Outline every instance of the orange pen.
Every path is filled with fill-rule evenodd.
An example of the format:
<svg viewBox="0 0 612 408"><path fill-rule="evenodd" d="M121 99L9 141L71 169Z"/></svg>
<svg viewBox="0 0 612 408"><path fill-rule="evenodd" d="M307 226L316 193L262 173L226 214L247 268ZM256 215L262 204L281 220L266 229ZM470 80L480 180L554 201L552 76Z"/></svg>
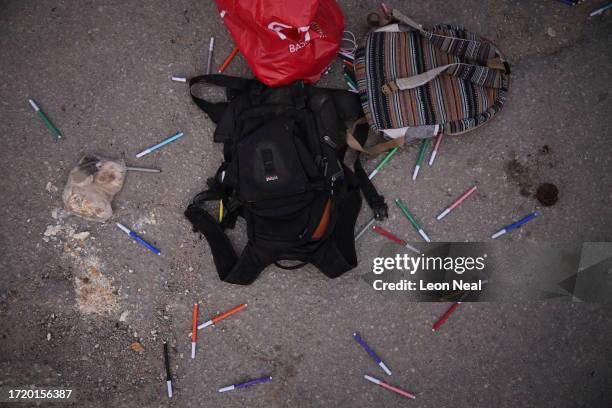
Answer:
<svg viewBox="0 0 612 408"><path fill-rule="evenodd" d="M229 65L238 53L239 51L238 47L235 47L230 54L225 60L218 70L218 73L222 73Z"/></svg>
<svg viewBox="0 0 612 408"><path fill-rule="evenodd" d="M247 306L246 302L245 304L238 305L238 306L234 308L216 316L210 320L198 326L197 325L197 329L202 329L208 326L216 324L220 321L236 313L241 310Z"/></svg>
<svg viewBox="0 0 612 408"><path fill-rule="evenodd" d="M196 346L197 336L197 330L198 308L198 304L194 302L193 314L192 331L191 338L192 336L191 359L195 359Z"/></svg>

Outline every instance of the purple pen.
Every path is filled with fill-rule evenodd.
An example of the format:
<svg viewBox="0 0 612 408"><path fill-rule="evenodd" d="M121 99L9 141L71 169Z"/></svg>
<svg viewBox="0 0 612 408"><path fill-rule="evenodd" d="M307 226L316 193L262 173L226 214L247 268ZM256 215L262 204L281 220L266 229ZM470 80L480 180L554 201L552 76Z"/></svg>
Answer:
<svg viewBox="0 0 612 408"><path fill-rule="evenodd" d="M254 385L262 383L271 381L273 377L269 376L265 376L267 377L263 377L251 380L241 383L235 384L221 388L219 391L220 393L230 391L235 389L244 388Z"/></svg>
<svg viewBox="0 0 612 408"><path fill-rule="evenodd" d="M368 344L362 339L358 332L354 332L353 335L354 338L377 363L383 370L387 375L391 375L391 371L389 369L382 360L375 352L374 350L370 348Z"/></svg>

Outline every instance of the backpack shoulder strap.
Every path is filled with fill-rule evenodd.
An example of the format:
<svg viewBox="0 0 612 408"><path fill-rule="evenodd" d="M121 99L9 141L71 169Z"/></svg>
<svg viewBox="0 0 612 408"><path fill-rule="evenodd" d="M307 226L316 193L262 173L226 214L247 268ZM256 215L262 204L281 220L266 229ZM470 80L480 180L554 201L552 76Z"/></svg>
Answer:
<svg viewBox="0 0 612 408"><path fill-rule="evenodd" d="M433 31L424 29L422 25L413 20L396 9L392 9L392 17L401 22L418 31L439 49L450 54L463 58L467 58L481 62L485 66L488 61L497 57L504 61L504 57L496 46L489 41L477 39L460 38L453 36L440 34Z"/></svg>
<svg viewBox="0 0 612 408"><path fill-rule="evenodd" d="M204 99L199 97L194 94L194 86L198 84L208 84L226 88L228 91L228 99L231 100L236 93L241 93L249 90L253 82L252 80L219 74L212 74L208 75L203 75L191 78L189 81L190 94L194 103L204 111L216 123L220 122L229 103L225 102L212 103Z"/></svg>
<svg viewBox="0 0 612 408"><path fill-rule="evenodd" d="M388 94L400 90L414 89L428 83L443 73L446 73L464 80L470 81L475 85L499 89L507 89L507 77L501 70L476 65L461 63L455 63L437 67L417 75L409 77L399 78L386 83L382 87L382 92Z"/></svg>
<svg viewBox="0 0 612 408"><path fill-rule="evenodd" d="M369 178L362 165L360 159L361 152L366 150L358 150L355 158L354 167L355 176L358 180L360 188L368 204L373 211L376 219L381 220L388 217L388 208L383 196L378 193L375 187ZM369 129L367 122L365 123L361 123L356 126L355 125L352 133L346 133L351 135L359 146L363 146L368 137ZM399 138L391 141L400 145L404 142L403 138Z"/></svg>
<svg viewBox="0 0 612 408"><path fill-rule="evenodd" d="M237 255L227 235L223 230L222 225L215 220L206 210L203 206L204 200L192 202L185 211L185 215L193 225L194 229L204 235L210 247L214 262L218 273L221 280L230 283L245 285L252 283L269 263L261 260L250 243L247 243L240 256Z"/></svg>

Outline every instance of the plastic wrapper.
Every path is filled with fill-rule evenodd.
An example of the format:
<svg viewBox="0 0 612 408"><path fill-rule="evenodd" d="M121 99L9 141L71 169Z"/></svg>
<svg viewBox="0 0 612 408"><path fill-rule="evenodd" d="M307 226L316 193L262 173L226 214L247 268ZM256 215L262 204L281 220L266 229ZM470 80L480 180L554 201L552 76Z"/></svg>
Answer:
<svg viewBox="0 0 612 408"><path fill-rule="evenodd" d="M89 220L103 222L109 219L113 214L111 203L114 197L121 189L125 179L126 167L124 161L112 160L90 154L83 157L75 168L71 169L63 195L64 208L71 213Z"/></svg>

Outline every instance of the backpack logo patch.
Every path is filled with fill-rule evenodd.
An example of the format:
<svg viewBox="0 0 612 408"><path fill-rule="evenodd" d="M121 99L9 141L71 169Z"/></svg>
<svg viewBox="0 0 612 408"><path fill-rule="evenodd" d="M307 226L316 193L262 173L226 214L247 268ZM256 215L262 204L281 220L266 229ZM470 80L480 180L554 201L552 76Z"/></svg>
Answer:
<svg viewBox="0 0 612 408"><path fill-rule="evenodd" d="M267 182L277 181L279 178L276 172L274 164L274 157L273 153L271 149L265 149L261 151L261 156L263 163L266 183Z"/></svg>

